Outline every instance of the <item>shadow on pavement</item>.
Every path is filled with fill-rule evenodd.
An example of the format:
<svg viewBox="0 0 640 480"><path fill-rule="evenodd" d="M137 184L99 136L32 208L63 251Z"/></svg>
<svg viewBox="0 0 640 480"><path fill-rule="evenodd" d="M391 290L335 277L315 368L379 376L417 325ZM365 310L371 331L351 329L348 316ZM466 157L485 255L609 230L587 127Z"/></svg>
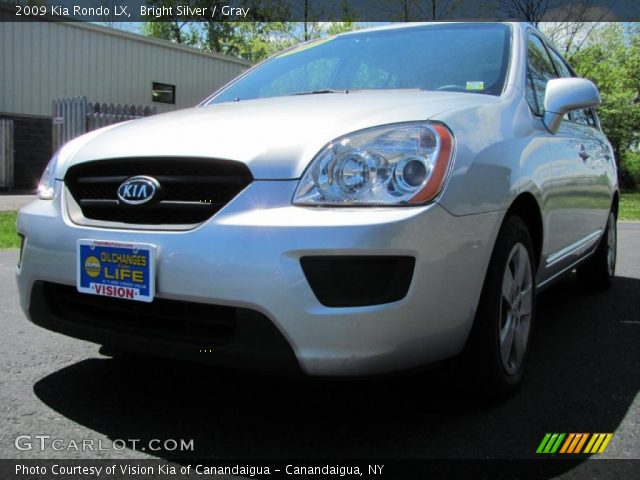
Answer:
<svg viewBox="0 0 640 480"><path fill-rule="evenodd" d="M618 278L611 292L592 294L582 292L572 276L540 295L528 375L522 389L511 399L494 405L479 404L452 386L445 368L404 377L359 381L293 380L260 376L162 360L143 360L133 363L109 359L87 359L62 369L35 383L34 392L46 405L75 422L113 438L159 439L174 438L195 439L194 457L241 458L536 458L535 451L545 432L615 432L640 388L640 325L626 322L640 320L640 279Z"/></svg>

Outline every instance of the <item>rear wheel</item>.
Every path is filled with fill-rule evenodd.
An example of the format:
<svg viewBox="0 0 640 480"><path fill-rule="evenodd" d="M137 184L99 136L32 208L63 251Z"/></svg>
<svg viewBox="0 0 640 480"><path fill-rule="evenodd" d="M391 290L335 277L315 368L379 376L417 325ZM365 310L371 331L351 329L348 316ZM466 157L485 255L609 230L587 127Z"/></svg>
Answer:
<svg viewBox="0 0 640 480"><path fill-rule="evenodd" d="M463 356L471 383L489 397L494 398L503 396L515 391L521 382L527 361L530 337L535 311L535 265L532 242L526 224L519 216L513 215L506 219L501 229L493 251L473 327Z"/></svg>
<svg viewBox="0 0 640 480"><path fill-rule="evenodd" d="M614 211L610 211L608 219L606 229L594 254L582 265L577 268L577 278L581 285L590 290L604 290L611 287L615 273L615 267L617 255L617 234L616 217Z"/></svg>

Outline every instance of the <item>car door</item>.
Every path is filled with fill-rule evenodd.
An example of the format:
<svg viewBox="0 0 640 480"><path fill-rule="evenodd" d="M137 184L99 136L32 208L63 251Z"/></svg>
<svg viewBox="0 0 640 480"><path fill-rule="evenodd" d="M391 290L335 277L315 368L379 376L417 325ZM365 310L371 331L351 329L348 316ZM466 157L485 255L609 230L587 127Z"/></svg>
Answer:
<svg viewBox="0 0 640 480"><path fill-rule="evenodd" d="M546 243L541 266L545 277L550 277L570 266L577 260L586 248L593 245L595 231L588 206L592 190L591 179L592 174L584 159L593 148L582 130L568 114L555 134L547 136L549 156L549 160L552 164L553 180L547 184L544 194L544 223ZM542 116L544 112L544 98L547 81L561 76L552 61L548 50L541 38L531 32L528 41L528 73L530 77L529 88L533 90L528 96L533 110L536 115Z"/></svg>
<svg viewBox="0 0 640 480"><path fill-rule="evenodd" d="M613 189L610 183L610 173L615 170L613 165L614 159L608 141L602 131L594 109L581 109L570 112L568 119L563 122L565 128L572 130L572 135L581 139L578 154L583 162L584 178L579 201L583 202L575 207L583 211L582 219L585 223L585 227L590 234L595 236L596 232L601 233L605 228L611 203ZM560 77L569 77L576 76L569 66L555 50L548 48L549 54Z"/></svg>

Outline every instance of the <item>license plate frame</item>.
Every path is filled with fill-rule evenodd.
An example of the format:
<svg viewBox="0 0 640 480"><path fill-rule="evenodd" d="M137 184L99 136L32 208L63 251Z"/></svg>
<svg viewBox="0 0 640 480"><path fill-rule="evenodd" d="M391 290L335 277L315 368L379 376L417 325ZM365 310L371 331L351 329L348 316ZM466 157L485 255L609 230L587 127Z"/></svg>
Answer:
<svg viewBox="0 0 640 480"><path fill-rule="evenodd" d="M76 248L77 268L77 290L82 293L149 303L153 301L155 294L156 246L152 244L132 242L111 241L87 239L78 239Z"/></svg>

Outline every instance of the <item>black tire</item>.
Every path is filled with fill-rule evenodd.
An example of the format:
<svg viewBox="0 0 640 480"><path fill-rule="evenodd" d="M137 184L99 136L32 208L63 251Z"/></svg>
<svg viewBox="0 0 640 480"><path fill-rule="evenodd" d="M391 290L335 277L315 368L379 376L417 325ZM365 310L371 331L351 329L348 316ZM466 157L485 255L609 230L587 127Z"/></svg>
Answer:
<svg viewBox="0 0 640 480"><path fill-rule="evenodd" d="M462 357L467 385L486 399L494 400L502 398L514 392L522 381L527 361L532 328L535 316L535 300L536 296L535 281L536 266L531 237L524 221L518 215L511 215L504 220L493 250L472 329ZM524 268L528 266L523 276L522 288L516 288L517 280L515 265L521 259ZM530 288L530 304L528 294L524 302L526 288ZM510 301L503 293L503 288L509 292ZM512 343L509 347L509 332L512 333ZM529 305L529 314L524 313ZM509 274L513 282L509 284Z"/></svg>
<svg viewBox="0 0 640 480"><path fill-rule="evenodd" d="M600 290L605 290L611 287L615 274L615 267L617 252L617 235L616 216L613 209L609 214L607 225L596 250L590 258L576 269L577 277L578 281L585 289L593 291Z"/></svg>

